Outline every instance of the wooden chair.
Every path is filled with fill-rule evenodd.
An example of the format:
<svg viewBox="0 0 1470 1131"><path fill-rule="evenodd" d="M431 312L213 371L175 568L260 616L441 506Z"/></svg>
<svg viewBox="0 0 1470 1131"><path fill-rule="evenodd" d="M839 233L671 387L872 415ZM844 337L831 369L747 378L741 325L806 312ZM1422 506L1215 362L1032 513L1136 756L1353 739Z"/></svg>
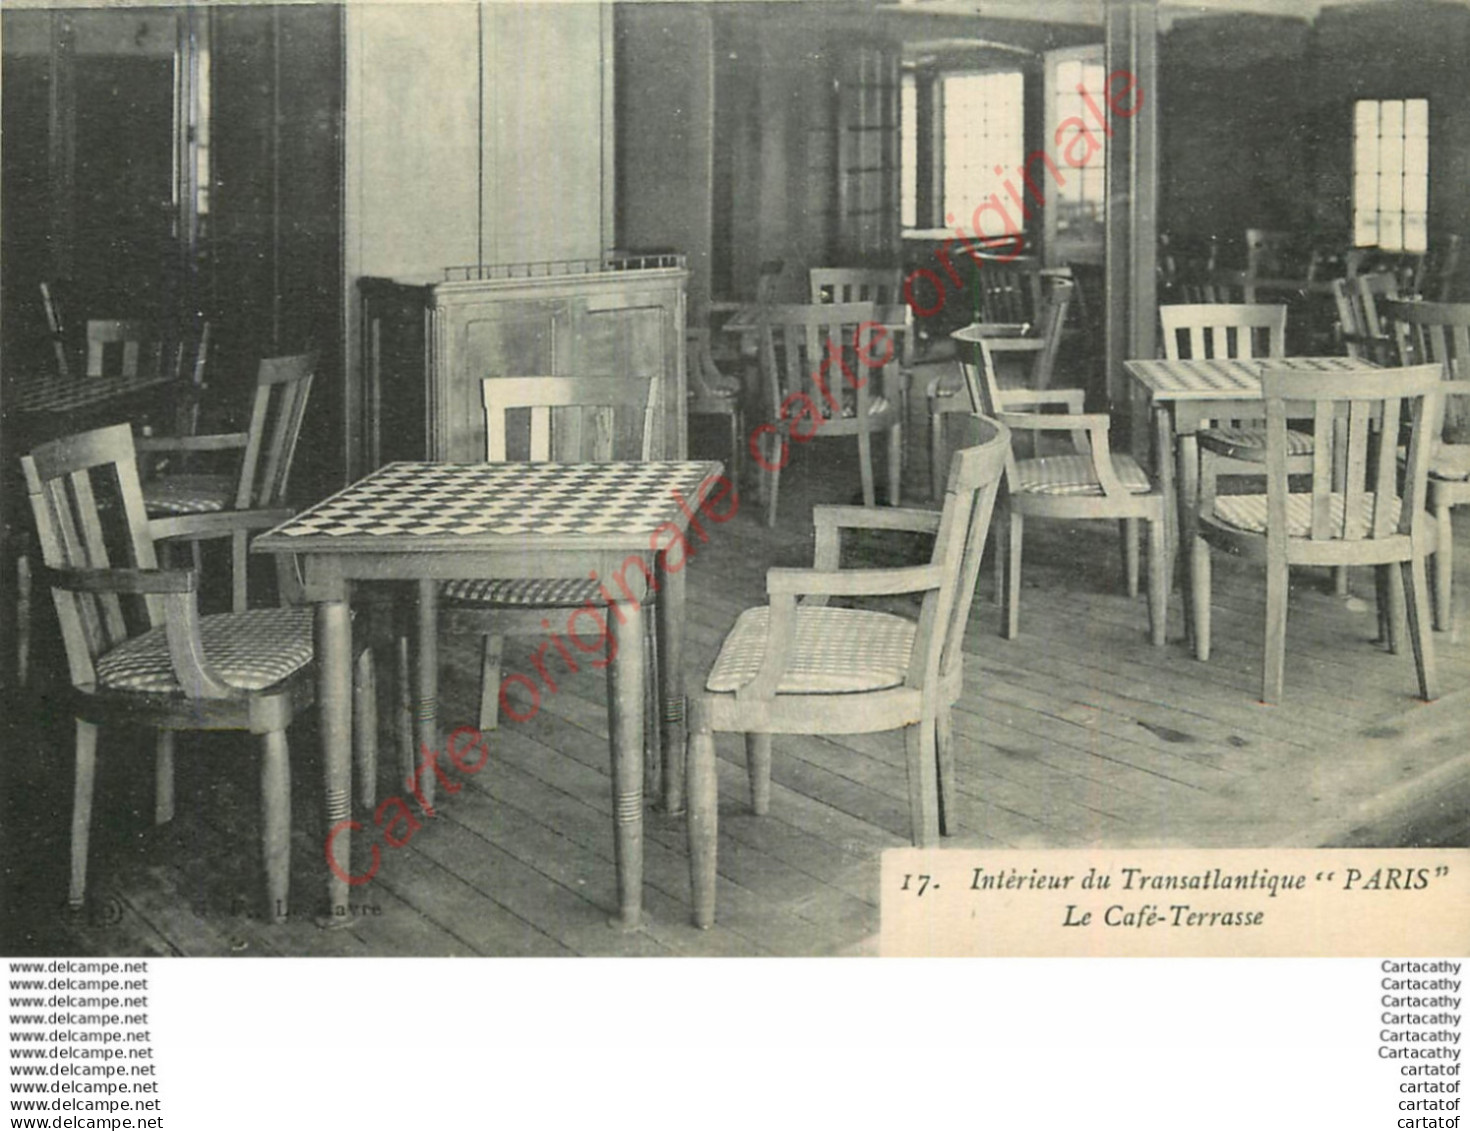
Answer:
<svg viewBox="0 0 1470 1131"><path fill-rule="evenodd" d="M293 459L315 371L315 356L309 354L263 359L259 365L251 417L247 431L204 435L138 438L136 449L151 456L232 452L240 451L238 467L231 473L168 473L143 483L143 498L150 516L217 513L284 506ZM243 609L246 603L246 544L243 537L232 536L234 608Z"/></svg>
<svg viewBox="0 0 1470 1131"><path fill-rule="evenodd" d="M686 330L688 388L687 393L687 412L691 415L711 415L728 417L730 424L731 455L730 463L732 481L740 483L742 452L745 442L742 407L743 390L740 381L723 373L717 364L712 351L710 329L691 327Z"/></svg>
<svg viewBox="0 0 1470 1131"><path fill-rule="evenodd" d="M199 616L194 571L158 568L156 541L229 527L243 532L282 522L285 512L194 515L150 521L144 509L129 426L117 425L44 444L21 461L73 684L69 706L76 719L76 771L72 820L69 901L74 908L84 903L99 726L140 725L157 729L155 820L160 824L172 818L174 733L183 730L240 730L261 736L262 837L267 919L283 919L287 912L290 842L290 772L286 728L314 697L312 610L308 607L269 608ZM357 751L361 766L375 762L375 728L362 726ZM359 692L371 700L373 683L370 660L359 669Z"/></svg>
<svg viewBox="0 0 1470 1131"><path fill-rule="evenodd" d="M1003 634L1009 639L1018 635L1024 520L1026 516L1072 520L1117 519L1123 538L1124 569L1129 597L1136 597L1139 587L1138 520L1148 523L1150 637L1155 647L1164 645L1169 578L1165 496L1131 455L1111 451L1108 413L1084 413L1084 391L1079 389L1026 390L1001 388L995 374L994 341L982 335L973 335L969 358L960 360L969 395L984 415L993 416L1014 432L1067 433L1073 451L1060 455L1036 455L1019 461L1011 451L1007 467L1001 529L1007 534L1006 550L996 554L997 595L1004 594ZM1050 406L1062 407L1064 412L1046 412Z"/></svg>
<svg viewBox="0 0 1470 1131"><path fill-rule="evenodd" d="M710 927L715 913L718 802L714 731L744 733L753 807L758 815L769 811L772 744L775 734L851 734L903 729L907 754L912 839L920 846L936 845L941 834L954 832L955 756L951 712L962 691L962 644L984 543L1010 442L1005 428L972 416L967 446L954 453L943 511L817 506L814 569L772 568L767 573L769 605L743 612L725 639L701 693L691 697L688 829L695 924ZM907 530L934 536L933 551L926 564L884 569L840 569L840 530ZM917 619L866 609L828 607L827 597L889 597L906 593L923 594Z"/></svg>
<svg viewBox="0 0 1470 1131"><path fill-rule="evenodd" d="M1250 228L1244 230L1247 262L1246 273L1250 279L1292 277L1292 268L1289 262L1292 245L1292 234L1285 231Z"/></svg>
<svg viewBox="0 0 1470 1131"><path fill-rule="evenodd" d="M67 287L64 283L42 281L39 285L47 328L57 366L57 374L64 379L71 376L71 364L68 337L68 322L69 314L62 296Z"/></svg>
<svg viewBox="0 0 1470 1131"><path fill-rule="evenodd" d="M815 304L842 304L868 302L881 306L896 306L904 303L902 271L897 269L835 268L809 268L810 301Z"/></svg>
<svg viewBox="0 0 1470 1131"><path fill-rule="evenodd" d="M1176 290L1183 300L1179 305L1254 304L1256 297L1255 279L1246 271L1216 268L1200 273L1192 272L1181 276Z"/></svg>
<svg viewBox="0 0 1470 1131"><path fill-rule="evenodd" d="M977 321L984 323L1023 323L1033 325L1039 324L1043 307L1043 289L1039 263L1033 260L1020 260L1010 263L987 259L977 272Z"/></svg>
<svg viewBox="0 0 1470 1131"><path fill-rule="evenodd" d="M759 358L768 418L753 434L752 445L762 440L765 453L757 460L766 474L762 479L769 526L776 522L780 473L789 460L791 446L818 437L857 437L864 504L876 506L871 437L877 432L888 433L888 492L891 505L899 503L902 465L901 378L897 362L898 346L877 323L874 303L849 304L774 305L765 309L760 328ZM873 371L881 372L881 388L874 392Z"/></svg>
<svg viewBox="0 0 1470 1131"><path fill-rule="evenodd" d="M1435 550L1436 529L1424 507L1433 422L1438 416L1441 385L1439 366L1417 366L1404 369L1328 374L1269 368L1263 373L1267 448L1265 493L1216 496L1210 454L1204 456L1198 532L1193 547L1194 637L1198 659L1207 660L1210 652L1210 547L1248 557L1266 566L1266 615L1262 702L1279 703L1283 690L1289 571L1291 565L1341 566L1374 565L1380 571L1380 595L1407 592L1408 625L1422 697L1431 700L1437 695L1424 559ZM1312 420L1316 444L1310 467L1310 491L1290 491L1288 415ZM1394 444L1369 442L1375 428L1385 436L1398 436L1401 422L1408 428L1406 472L1401 488ZM1334 474L1338 465L1348 469L1345 481ZM1401 579L1390 575L1392 565L1400 566Z"/></svg>
<svg viewBox="0 0 1470 1131"><path fill-rule="evenodd" d="M504 462L510 459L568 462L604 462L618 458L645 461L652 457L658 410L654 381L648 377L586 379L542 376L487 378L481 384L487 424L487 462ZM597 579L543 581L534 579L466 579L447 582L442 589L442 627L449 632L483 637L479 729L493 730L498 725L501 657L505 635L546 636L545 620L555 611L607 604ZM648 617L650 663L654 667L655 616ZM649 678L650 694L657 695L657 678ZM657 727L649 727L649 740L656 740Z"/></svg>
<svg viewBox="0 0 1470 1131"><path fill-rule="evenodd" d="M1430 452L1428 502L1437 524L1438 546L1434 562L1434 627L1447 632L1454 624L1452 595L1453 555L1452 509L1470 502L1470 391L1470 303L1452 304L1411 301L1384 302L1381 313L1390 326L1405 364L1429 363L1439 367L1442 378L1442 422L1434 431Z"/></svg>
<svg viewBox="0 0 1470 1131"><path fill-rule="evenodd" d="M1006 326L982 323L952 334L958 343L986 337L992 356L1014 362L1014 367L1026 374L1016 387L1045 391L1050 387L1064 331L1069 304L1075 291L1074 284L1059 281L1051 285L1034 334L1010 333L1023 327L1019 325ZM937 378L929 383L931 497L938 499L944 495L943 474L948 466L945 416L950 413L974 411L961 372L956 379ZM1008 387L1002 378L1001 388Z"/></svg>
<svg viewBox="0 0 1470 1131"><path fill-rule="evenodd" d="M1348 355L1378 366L1389 366L1397 363L1397 350L1393 336L1385 332L1378 311L1379 298L1397 299L1397 282L1390 274L1368 274L1352 279L1337 279L1332 281L1332 290L1340 331L1339 335Z"/></svg>
<svg viewBox="0 0 1470 1131"><path fill-rule="evenodd" d="M150 339L145 324L138 320L93 319L86 322L86 376L94 378L109 376L134 377L160 366L159 343Z"/></svg>

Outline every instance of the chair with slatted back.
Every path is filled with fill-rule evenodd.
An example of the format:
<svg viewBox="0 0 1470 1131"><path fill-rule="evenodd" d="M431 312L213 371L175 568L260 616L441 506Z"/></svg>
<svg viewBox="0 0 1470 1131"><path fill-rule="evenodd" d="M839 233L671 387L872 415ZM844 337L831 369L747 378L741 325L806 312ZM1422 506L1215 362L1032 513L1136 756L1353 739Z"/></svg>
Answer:
<svg viewBox="0 0 1470 1131"><path fill-rule="evenodd" d="M284 505L292 464L315 372L315 356L309 354L263 359L259 364L250 420L247 431L188 436L138 438L136 449L151 456L193 454L201 457L239 452L237 467L226 473L170 473L143 482L143 497L150 516L201 514L276 508ZM245 607L246 549L244 537L234 536L232 542L234 601L236 609Z"/></svg>
<svg viewBox="0 0 1470 1131"><path fill-rule="evenodd" d="M570 462L646 461L652 457L659 419L656 384L650 377L594 378L527 376L483 379L488 463L515 460ZM597 579L476 579L451 580L442 588L441 624L446 632L483 637L483 648L479 727L491 730L498 725L501 658L505 636L547 636L546 622L554 611L607 604ZM650 665L657 664L654 655L656 607L650 603L648 621ZM656 695L657 679L648 679L649 694ZM647 727L648 739L654 742L658 727Z"/></svg>
<svg viewBox="0 0 1470 1131"><path fill-rule="evenodd" d="M821 506L815 508L816 546L814 569L775 568L767 571L768 606L743 611L726 638L699 694L690 696L688 835L695 924L710 927L715 915L718 795L714 733L744 733L753 808L758 815L769 811L773 735L780 734L853 734L902 729L905 738L912 840L920 846L936 846L941 835L955 833L956 775L952 711L962 692L964 658L962 644L986 536L1009 447L1007 431L993 421L968 416L969 435L954 454L942 511ZM898 568L841 568L841 530L890 530L934 536L932 551L926 563ZM908 593L921 595L922 603L915 619L873 609L828 607L828 596L885 598Z"/></svg>
<svg viewBox="0 0 1470 1131"><path fill-rule="evenodd" d="M1348 355L1378 365L1395 365L1398 360L1396 343L1392 334L1387 332L1379 312L1379 302L1397 300L1397 280L1389 273L1375 273L1358 276L1352 279L1337 279L1332 281L1332 291L1337 312L1341 338Z"/></svg>
<svg viewBox="0 0 1470 1131"><path fill-rule="evenodd" d="M760 443L763 452L758 457L769 526L776 523L780 473L789 460L792 446L818 438L855 436L858 443L864 505L876 506L871 436L882 431L888 433L888 501L896 506L900 496L902 449L901 383L896 342L878 322L874 303L777 305L764 309L760 326L760 366L767 420L751 434L752 454Z"/></svg>
<svg viewBox="0 0 1470 1131"><path fill-rule="evenodd" d="M1424 559L1435 550L1436 526L1424 506L1434 420L1438 417L1442 385L1438 365L1330 374L1267 367L1263 374L1267 448L1265 491L1224 496L1214 493L1210 453L1206 453L1192 563L1195 655L1207 661L1211 647L1210 552L1214 547L1266 565L1266 620L1261 701L1274 704L1282 698L1290 566L1375 566L1380 573L1380 592L1398 600L1407 592L1406 612L1421 694L1427 700L1437 696ZM1312 421L1315 440L1308 490L1292 490L1288 417ZM1401 484L1395 444L1373 443L1372 434L1399 436L1401 423L1407 433L1407 458Z"/></svg>
<svg viewBox="0 0 1470 1131"><path fill-rule="evenodd" d="M195 571L159 569L155 543L205 529L283 521L287 515L194 515L150 521L144 509L130 427L117 425L46 443L21 460L70 672L70 709L76 719L76 771L71 832L70 904L79 908L84 903L93 794L100 726L142 725L157 730L155 821L172 819L174 734L179 731L246 731L261 738L262 835L267 917L277 921L287 914L290 843L290 772L286 728L314 697L312 610L308 607L264 608L200 617ZM358 760L362 767L374 761L375 728L359 727ZM368 660L359 671L358 691L371 701L373 680Z"/></svg>
<svg viewBox="0 0 1470 1131"><path fill-rule="evenodd" d="M1024 520L1029 517L1075 520L1116 519L1122 532L1124 569L1129 597L1136 597L1139 589L1138 521L1146 522L1149 554L1148 600L1151 643L1164 645L1171 570L1168 566L1165 496L1130 454L1111 451L1108 413L1084 413L1085 392L1080 389L1002 389L996 373L996 339L960 330L955 337L965 343L960 362L970 400L983 415L996 418L1013 433L1066 434L1072 451L1057 455L1035 453L1025 459L1009 456L999 531L1006 538L1005 549L996 553L997 595L1004 595L1003 633L1008 639L1018 636Z"/></svg>
<svg viewBox="0 0 1470 1131"><path fill-rule="evenodd" d="M917 354L917 334L911 310L904 297L902 270L898 269L870 268L813 268L809 270L810 301L815 304L838 304L868 302L875 304L880 319L896 344L901 398L901 418L907 420L907 397Z"/></svg>
<svg viewBox="0 0 1470 1131"><path fill-rule="evenodd" d="M1452 592L1453 562L1452 509L1470 502L1470 303L1447 304L1416 301L1390 301L1383 304L1380 312L1390 325L1405 363L1432 363L1440 368L1443 379L1442 421L1434 436L1429 468L1429 506L1436 519L1439 541L1433 569L1435 627L1446 632L1454 627Z"/></svg>
<svg viewBox="0 0 1470 1131"><path fill-rule="evenodd" d="M72 368L69 341L69 312L62 293L67 290L66 284L42 281L39 286L48 333L56 363L57 374L64 379L70 377Z"/></svg>
<svg viewBox="0 0 1470 1131"><path fill-rule="evenodd" d="M1024 326L979 323L951 335L958 342L987 338L992 357L1023 375L1008 382L1005 374L997 375L1002 389L1017 388L1044 391L1050 387L1064 331L1069 305L1075 292L1075 284L1058 280L1050 287L1033 333L1019 333ZM947 378L937 378L929 384L931 497L937 499L943 496L943 475L948 465L945 415L974 411L961 372Z"/></svg>
<svg viewBox="0 0 1470 1131"><path fill-rule="evenodd" d="M722 372L713 355L711 331L706 328L688 327L686 331L688 389L687 394L687 411L690 415L723 416L729 418L731 447L730 466L732 481L740 483L742 449L745 442L742 407L743 390L740 381Z"/></svg>
<svg viewBox="0 0 1470 1131"><path fill-rule="evenodd" d="M1044 295L1039 265L1035 260L1019 260L1007 263L987 258L976 273L977 321L984 323L996 324L1019 323L1035 325L1040 321Z"/></svg>

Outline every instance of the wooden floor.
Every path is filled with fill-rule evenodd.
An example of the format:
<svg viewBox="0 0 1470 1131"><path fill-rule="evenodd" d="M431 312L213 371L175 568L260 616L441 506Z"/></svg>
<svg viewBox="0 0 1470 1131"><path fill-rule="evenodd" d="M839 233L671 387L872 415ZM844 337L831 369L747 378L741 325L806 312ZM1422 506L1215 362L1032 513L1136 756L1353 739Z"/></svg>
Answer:
<svg viewBox="0 0 1470 1131"><path fill-rule="evenodd" d="M691 927L683 821L648 811L644 929L622 934L606 925L615 894L604 678L587 668L564 679L528 724L507 723L492 737L490 763L449 797L403 848L360 835L353 870L366 869L369 839L382 848L379 875L354 890L351 926L325 931L314 925L324 866L316 735L308 722L293 731L294 810L293 917L272 927L256 916L256 758L238 736L192 737L180 743L178 818L168 827L151 826L151 755L144 736L104 733L87 912L69 916L64 907L70 780L70 724L41 692L29 693L6 720L5 893L0 952L9 954L364 955L786 955L870 953L878 926L877 886L880 851L909 843L906 784L899 735L777 740L771 815L749 814L739 739L721 736L720 923L707 933ZM955 718L960 748L959 845L999 847L1470 844L1469 646L1436 635L1443 698L1431 706L1416 701L1412 660L1376 646L1370 574L1355 575L1345 600L1308 572L1293 580L1285 704L1271 709L1257 703L1263 606L1261 575L1236 563L1216 563L1215 657L1202 666L1184 648L1178 594L1171 603L1171 643L1158 651L1147 644L1145 601L1124 596L1115 528L1037 522L1028 527L1020 640L1001 640L987 563L967 638L966 693ZM857 482L849 441L818 442L795 454L777 530L760 525L754 500L710 538L689 569L688 680L698 682L739 610L761 601L766 566L809 563L811 501L848 501ZM477 642L444 640L441 718L446 730L476 721ZM927 475L917 432L905 481L911 498L923 498ZM859 547L867 562L899 560L912 546L874 539ZM506 670L530 671L525 641L507 648ZM379 797L404 790L391 780L387 730Z"/></svg>

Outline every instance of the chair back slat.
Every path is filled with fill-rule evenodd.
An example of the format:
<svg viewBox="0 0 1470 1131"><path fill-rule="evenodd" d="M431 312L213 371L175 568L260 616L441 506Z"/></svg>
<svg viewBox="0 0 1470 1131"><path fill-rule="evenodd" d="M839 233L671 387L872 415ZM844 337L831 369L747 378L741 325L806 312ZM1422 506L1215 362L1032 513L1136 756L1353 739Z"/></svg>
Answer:
<svg viewBox="0 0 1470 1131"><path fill-rule="evenodd" d="M1279 304L1251 304L1204 303L1163 305L1159 308L1166 358L1171 360L1213 358L1277 358L1285 356L1287 307ZM1187 342L1187 355L1182 347Z"/></svg>
<svg viewBox="0 0 1470 1131"><path fill-rule="evenodd" d="M893 343L881 340L886 333L877 323L874 303L774 305L762 311L759 356L770 420L790 420L794 433L808 439L811 430L846 414L867 420L875 369L894 361Z"/></svg>
<svg viewBox="0 0 1470 1131"><path fill-rule="evenodd" d="M1452 445L1470 444L1470 402L1464 382L1470 381L1470 303L1436 303L1413 300L1400 300L1383 303L1383 318L1391 326L1403 359L1414 364L1431 363L1440 366L1443 380L1454 383L1441 390L1444 395L1439 426L1435 430L1436 438Z"/></svg>
<svg viewBox="0 0 1470 1131"><path fill-rule="evenodd" d="M836 268L813 268L809 270L810 300L813 304L845 304L857 302L869 302L879 305L898 305L904 301L902 291L902 272L898 269Z"/></svg>
<svg viewBox="0 0 1470 1131"><path fill-rule="evenodd" d="M236 497L236 509L265 508L281 505L284 501L290 474L315 372L315 355L304 354L262 359L257 372L256 389Z"/></svg>
<svg viewBox="0 0 1470 1131"><path fill-rule="evenodd" d="M93 319L86 323L86 374L90 377L117 376L131 378L141 374L161 371L160 341L150 339L144 324L137 320Z"/></svg>
<svg viewBox="0 0 1470 1131"><path fill-rule="evenodd" d="M992 323L1023 323L1036 324L1040 319L1043 303L1043 291L1039 263L1029 260L1006 263L987 258L976 273L977 301L977 321Z"/></svg>
<svg viewBox="0 0 1470 1131"><path fill-rule="evenodd" d="M656 424L656 381L651 375L625 378L590 378L527 376L486 378L482 382L482 398L486 412L487 462L505 462L516 459L570 462L607 462L618 459L649 460L652 456Z"/></svg>
<svg viewBox="0 0 1470 1131"><path fill-rule="evenodd" d="M966 433L962 446L952 454L943 508L930 561L941 568L943 582L938 590L927 593L921 612L909 674L910 686L952 675L963 662L963 642L987 534L1011 446L1009 430L995 421L976 415L964 416Z"/></svg>
<svg viewBox="0 0 1470 1131"><path fill-rule="evenodd" d="M1287 473L1287 420L1312 419L1316 439L1311 467L1307 539L1348 541L1421 536L1425 518L1423 502L1428 463L1427 435L1442 391L1437 365L1367 370L1360 373L1319 373L1287 368L1266 368L1261 376L1267 426L1267 541L1284 541L1288 536L1303 537L1299 527L1289 536L1294 494ZM1409 458L1402 490L1399 485L1398 445L1390 438L1400 435L1401 412L1407 412ZM1345 478L1338 477L1339 468L1347 468ZM1328 451L1344 445L1346 452Z"/></svg>

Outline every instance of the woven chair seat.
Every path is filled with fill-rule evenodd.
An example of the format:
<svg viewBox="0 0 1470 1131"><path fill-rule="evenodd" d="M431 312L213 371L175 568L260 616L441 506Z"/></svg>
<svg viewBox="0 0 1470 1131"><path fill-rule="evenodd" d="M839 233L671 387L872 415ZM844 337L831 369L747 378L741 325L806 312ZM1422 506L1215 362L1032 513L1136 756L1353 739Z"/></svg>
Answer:
<svg viewBox="0 0 1470 1131"><path fill-rule="evenodd" d="M1046 457L1017 461L1010 489L1015 493L1061 496L1101 496L1103 492L1095 474L1091 456L1078 454ZM1114 473L1126 490L1136 494L1148 493L1152 488L1148 476L1132 456L1124 453L1113 453L1112 458Z"/></svg>
<svg viewBox="0 0 1470 1131"><path fill-rule="evenodd" d="M200 635L206 664L223 682L243 690L259 691L290 677L311 663L313 656L313 609L306 606L251 610L245 612L213 615L200 618ZM94 664L99 687L117 690L157 693L182 693L173 671L165 628L158 627L128 640L101 656Z"/></svg>
<svg viewBox="0 0 1470 1131"><path fill-rule="evenodd" d="M819 606L797 607L795 637L786 669L777 687L777 694L846 693L879 690L902 685L908 672L916 629L914 623L898 616L871 611ZM756 676L765 651L769 627L769 606L743 611L725 640L705 685L710 692L734 692Z"/></svg>
<svg viewBox="0 0 1470 1131"><path fill-rule="evenodd" d="M1263 494L1242 494L1216 497L1212 515L1218 520L1241 531L1263 534L1267 531L1267 496ZM1306 538L1311 535L1312 497L1309 493L1294 493L1287 496L1287 532L1290 537ZM1355 514L1351 516L1346 535L1350 539L1361 539L1368 535L1373 519L1375 495L1365 494L1359 498ZM1334 492L1329 497L1329 520L1330 538L1335 539L1343 537L1343 525L1346 503L1343 493ZM1386 500L1389 527L1396 531L1401 501L1395 497Z"/></svg>
<svg viewBox="0 0 1470 1131"><path fill-rule="evenodd" d="M1264 428L1230 427L1214 427L1200 432L1198 442L1227 457L1245 457L1264 463L1266 445L1266 434ZM1314 450L1314 440L1312 434L1288 429L1287 434L1287 457L1311 455Z"/></svg>
<svg viewBox="0 0 1470 1131"><path fill-rule="evenodd" d="M447 601L463 604L538 607L572 607L586 604L603 605L607 603L598 582L590 578L530 578L526 579L457 579L445 583L442 593Z"/></svg>
<svg viewBox="0 0 1470 1131"><path fill-rule="evenodd" d="M225 475L179 474L163 476L143 484L143 497L146 510L150 515L178 515L220 512L232 508L238 487L238 479Z"/></svg>

